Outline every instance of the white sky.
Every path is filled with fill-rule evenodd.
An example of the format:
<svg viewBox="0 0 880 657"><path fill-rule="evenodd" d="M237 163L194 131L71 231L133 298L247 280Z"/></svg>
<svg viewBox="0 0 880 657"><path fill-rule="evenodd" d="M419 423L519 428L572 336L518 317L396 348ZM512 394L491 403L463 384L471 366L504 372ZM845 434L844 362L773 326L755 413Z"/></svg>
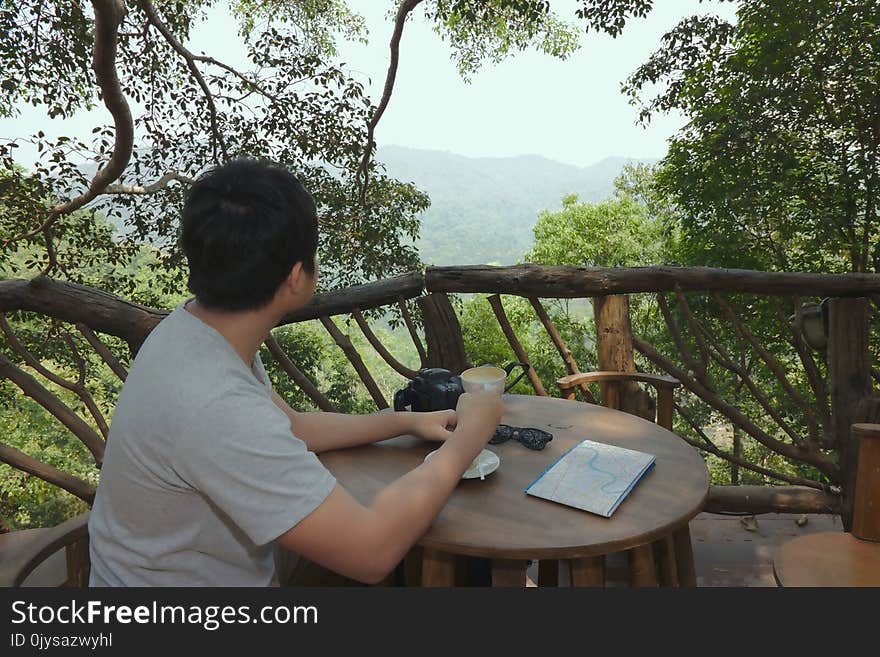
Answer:
<svg viewBox="0 0 880 657"><path fill-rule="evenodd" d="M735 3L692 0L656 0L654 9L646 19L631 21L617 39L593 32L585 36L582 48L566 61L531 52L516 54L498 66L486 65L465 85L450 57L450 49L419 15L406 26L401 46L401 60L393 97L376 131L378 145L398 145L449 151L470 156L502 156L533 154L576 165L588 165L609 156L662 157L666 151L666 141L683 123L681 116L657 116L647 128L636 125L637 111L620 92L620 83L658 47L661 36L684 16L712 12L733 19ZM374 102L378 102L384 82L392 23L387 14L390 3L376 0L349 0L350 7L366 17L371 42L366 46L356 43L339 43L340 57L354 75L367 84ZM25 106L20 117L0 120L0 138L26 136L42 129L49 136L72 134L87 138L95 125L105 125L109 117L103 106L65 121L50 121L35 108ZM218 11L195 33L190 48L196 52L201 50L233 65L242 65L242 49L236 46L235 26L229 17ZM564 17L575 21L573 0L552 3ZM25 166L35 155L22 146L17 154Z"/></svg>

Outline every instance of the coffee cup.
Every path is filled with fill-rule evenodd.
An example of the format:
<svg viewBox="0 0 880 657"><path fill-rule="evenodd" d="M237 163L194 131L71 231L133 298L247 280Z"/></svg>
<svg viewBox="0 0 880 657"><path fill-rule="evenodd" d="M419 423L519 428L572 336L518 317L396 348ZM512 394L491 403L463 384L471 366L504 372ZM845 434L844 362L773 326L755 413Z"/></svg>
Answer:
<svg viewBox="0 0 880 657"><path fill-rule="evenodd" d="M509 390L525 375L529 365L524 363L514 362L503 369L493 365L484 365L468 369L461 373L461 380L464 391L469 393L490 392L500 395ZM507 377L516 366L523 367L523 372L510 384L505 385Z"/></svg>

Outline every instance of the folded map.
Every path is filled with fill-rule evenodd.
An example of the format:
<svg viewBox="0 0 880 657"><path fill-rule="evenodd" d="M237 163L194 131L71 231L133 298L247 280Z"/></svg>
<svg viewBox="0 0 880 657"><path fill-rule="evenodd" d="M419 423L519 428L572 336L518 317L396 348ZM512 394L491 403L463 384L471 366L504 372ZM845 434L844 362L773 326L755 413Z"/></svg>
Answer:
<svg viewBox="0 0 880 657"><path fill-rule="evenodd" d="M628 494L654 465L656 457L646 453L588 440L584 440L573 447L535 479L525 490L527 494L567 505L609 518Z"/></svg>

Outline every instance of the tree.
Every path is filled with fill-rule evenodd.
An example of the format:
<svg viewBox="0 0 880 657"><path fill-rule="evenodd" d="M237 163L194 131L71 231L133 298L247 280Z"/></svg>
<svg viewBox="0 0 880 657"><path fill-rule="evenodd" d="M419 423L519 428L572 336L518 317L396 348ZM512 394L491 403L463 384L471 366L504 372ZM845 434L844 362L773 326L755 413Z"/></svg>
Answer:
<svg viewBox="0 0 880 657"><path fill-rule="evenodd" d="M534 0L494 0L478 3L461 0L402 0L396 7L385 90L375 107L360 84L334 63L336 37L365 39L362 20L341 0L239 0L229 3L240 24L240 37L248 52L248 66L240 71L212 54L193 52L188 45L192 31L216 1L154 3L149 0L0 0L0 116L13 116L29 105L50 117L66 119L101 102L109 116L85 141L70 135L48 138L43 131L0 141L0 260L4 276L24 277L40 273L97 286L152 306L173 306L184 292L177 219L187 188L204 169L238 156L270 157L296 171L314 195L320 213L323 287L338 287L417 268L418 215L429 199L414 187L385 177L381 164L373 161L375 129L392 95L404 25L418 5L450 45L464 77L484 61L496 61L531 46L560 58L577 48L576 28L551 11L549 2ZM120 384L108 368L124 376L124 364L106 362L105 356L79 348L101 342L84 330L17 311L25 305L1 309L13 324L0 341L0 401L28 422L3 427L16 445L0 444L0 460L19 468L24 461L41 476L32 455L73 471L63 480L83 501L91 498L95 474L90 461L100 463L106 426ZM342 409L362 409L339 360L328 364L310 358L325 342L305 330L279 331L281 346L295 353L308 373L328 382ZM582 0L577 15L588 28L618 34L629 15L643 16L652 6L647 0ZM28 368L52 380L39 406L54 408L82 442L74 449L48 429L47 415L12 389L11 381L34 392ZM4 464L3 510L34 493L31 478L10 479ZM15 153L23 142L33 143L41 157L31 170L22 169ZM23 514L16 522L58 520L54 515ZM20 286L25 298L40 286ZM58 450L75 461L56 460Z"/></svg>
<svg viewBox="0 0 880 657"><path fill-rule="evenodd" d="M665 36L663 45L624 85L635 102L642 102L642 118L647 122L654 113L679 109L690 120L672 141L657 181L678 207L683 236L679 257L683 263L810 271L880 271L880 242L877 237L878 151L880 144L880 7L855 0L824 0L801 4L795 12L788 3L741 0L736 26L710 16L687 18ZM659 94L645 101L641 95L656 82L666 84Z"/></svg>

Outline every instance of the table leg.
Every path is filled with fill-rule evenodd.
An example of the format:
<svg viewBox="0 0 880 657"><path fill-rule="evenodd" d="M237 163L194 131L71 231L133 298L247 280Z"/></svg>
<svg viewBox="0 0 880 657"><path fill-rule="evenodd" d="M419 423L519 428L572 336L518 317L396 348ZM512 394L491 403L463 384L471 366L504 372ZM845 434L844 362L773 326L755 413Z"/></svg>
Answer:
<svg viewBox="0 0 880 657"><path fill-rule="evenodd" d="M557 587L559 584L559 564L558 560L540 560L538 567L538 587Z"/></svg>
<svg viewBox="0 0 880 657"><path fill-rule="evenodd" d="M666 587L678 587L679 583L674 542L672 535L667 536L658 540L653 543L655 556L658 566L660 578L660 585Z"/></svg>
<svg viewBox="0 0 880 657"><path fill-rule="evenodd" d="M414 545L409 551L404 559L403 576L404 574L404 585L408 587L417 587L421 585L421 580L423 553L423 548L418 545Z"/></svg>
<svg viewBox="0 0 880 657"><path fill-rule="evenodd" d="M529 562L526 560L516 560L492 559L492 587L513 587L524 588L526 585L526 572Z"/></svg>
<svg viewBox="0 0 880 657"><path fill-rule="evenodd" d="M634 587L658 587L658 582L652 544L648 544L639 546L628 551L630 578L630 585Z"/></svg>
<svg viewBox="0 0 880 657"><path fill-rule="evenodd" d="M89 541L88 537L84 537L66 546L67 579L65 583L65 587L87 588L88 584L90 572L89 551Z"/></svg>
<svg viewBox="0 0 880 657"><path fill-rule="evenodd" d="M697 583L694 562L694 558L689 527L686 523L683 527L675 531L673 535L674 545L679 582L681 587L696 587Z"/></svg>
<svg viewBox="0 0 880 657"><path fill-rule="evenodd" d="M571 581L573 587L605 587L605 556L570 559Z"/></svg>
<svg viewBox="0 0 880 657"><path fill-rule="evenodd" d="M452 587L455 582L455 562L454 555L441 552L437 550L425 548L423 552L421 579L422 586L427 587Z"/></svg>

